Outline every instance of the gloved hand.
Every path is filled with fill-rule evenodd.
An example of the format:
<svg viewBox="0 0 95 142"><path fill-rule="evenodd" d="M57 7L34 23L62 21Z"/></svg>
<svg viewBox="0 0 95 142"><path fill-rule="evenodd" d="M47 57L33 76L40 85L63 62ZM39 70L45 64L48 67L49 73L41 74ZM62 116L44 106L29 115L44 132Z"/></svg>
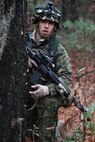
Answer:
<svg viewBox="0 0 95 142"><path fill-rule="evenodd" d="M37 66L36 62L29 57L28 60L28 65L31 69L32 67L33 66L37 67Z"/></svg>
<svg viewBox="0 0 95 142"><path fill-rule="evenodd" d="M39 98L41 98L47 95L49 95L49 90L48 86L37 84L30 87L33 89L35 90L33 91L29 91L29 93L31 94L31 98L32 96L34 100L35 100Z"/></svg>
<svg viewBox="0 0 95 142"><path fill-rule="evenodd" d="M63 80L59 77L60 82L62 82L58 85L56 86L56 90L62 95L64 95L64 89L61 88L63 88L62 84L60 84L63 83Z"/></svg>
<svg viewBox="0 0 95 142"><path fill-rule="evenodd" d="M62 95L64 95L64 89L62 89L63 87L61 83L57 86L56 85L56 90Z"/></svg>

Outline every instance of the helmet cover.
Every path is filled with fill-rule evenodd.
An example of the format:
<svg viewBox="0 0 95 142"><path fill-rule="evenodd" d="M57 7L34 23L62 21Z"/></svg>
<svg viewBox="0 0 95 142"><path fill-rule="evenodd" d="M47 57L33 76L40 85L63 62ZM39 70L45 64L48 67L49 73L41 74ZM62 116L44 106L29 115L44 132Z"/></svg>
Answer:
<svg viewBox="0 0 95 142"><path fill-rule="evenodd" d="M39 6L34 9L33 14L33 23L36 24L40 21L38 20L44 19L42 20L46 20L53 21L57 27L57 30L60 26L61 28L61 20L62 16L60 11L56 8L53 2L49 2L46 6Z"/></svg>

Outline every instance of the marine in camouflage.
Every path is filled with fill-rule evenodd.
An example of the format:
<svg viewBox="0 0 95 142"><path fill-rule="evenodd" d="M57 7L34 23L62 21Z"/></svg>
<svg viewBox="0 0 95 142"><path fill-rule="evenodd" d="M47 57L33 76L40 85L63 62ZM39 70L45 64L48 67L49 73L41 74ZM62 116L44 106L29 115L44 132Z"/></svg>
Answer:
<svg viewBox="0 0 95 142"><path fill-rule="evenodd" d="M54 84L51 80L44 80L44 79L40 77L40 79L35 83L43 85L48 86L49 90L49 95L47 95L43 97L38 99L36 104L34 108L26 114L26 122L27 120L26 128L28 129L32 129L34 124L39 128L39 142L54 142L55 136L56 132L55 134L58 119L57 118L57 112L60 106L68 107L68 103L69 99L65 99L64 94L65 93L61 94L58 92L58 86ZM65 49L58 41L54 34L61 26L61 14L59 10L55 8L54 4L50 3L48 3L46 7L37 7L34 11L33 16L34 20L34 24L37 24L37 29L38 27L39 22L42 18L42 20L51 21L50 26L51 25L53 25L51 23L54 23L54 28L55 28L52 34L49 38L50 39L46 39L38 41L39 40L36 41L38 46L39 47L34 47L36 46L32 44L32 49L36 51L41 49L42 50L46 51L46 54L49 54L49 56L52 50L54 54L54 59L53 59L55 66L54 71L57 76L66 82L66 83L69 88L70 84L71 72L71 68L70 59ZM28 72L27 78L28 77L28 84L32 85L31 84L31 82L29 79L36 71L35 68L32 68L32 72ZM30 104L32 105L35 101L30 97L28 100L28 105ZM38 31L34 31L31 35L30 38L35 40L35 33ZM30 133L26 134L31 137L32 137L32 134ZM33 77L31 80L33 81ZM44 41L48 40L47 41L47 42Z"/></svg>
<svg viewBox="0 0 95 142"><path fill-rule="evenodd" d="M49 91L50 91L50 95L44 97L38 100L38 101L35 108L27 114L27 128L33 128L31 127L35 124L39 129L39 137L41 142L48 142L52 140L52 142L54 142L56 126L57 126L57 112L58 108L62 106L66 107L67 106L68 108L68 103L65 99L64 94L62 95L59 94L57 90L57 86L53 83L48 83ZM57 50L55 57L56 55L55 66L55 72L58 76L59 77L65 81L68 86L70 85L71 69L70 59L64 47L59 43L58 44ZM33 99L32 102L34 103ZM35 49L38 50L40 49ZM42 46L41 47L42 49ZM41 81L40 82L41 84Z"/></svg>

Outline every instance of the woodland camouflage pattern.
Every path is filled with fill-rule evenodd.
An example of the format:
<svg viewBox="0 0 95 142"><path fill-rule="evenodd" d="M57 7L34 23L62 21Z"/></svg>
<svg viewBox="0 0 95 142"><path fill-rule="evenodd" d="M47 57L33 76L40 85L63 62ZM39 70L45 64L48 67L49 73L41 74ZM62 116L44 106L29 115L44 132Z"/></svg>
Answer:
<svg viewBox="0 0 95 142"><path fill-rule="evenodd" d="M60 95L57 90L56 87L57 87L54 83L50 83L49 85L50 95L44 97L38 100L38 102L36 106L32 111L27 114L27 127L30 128L34 124L36 124L37 127L39 127L40 142L50 142L54 142L56 126L57 124L57 111L60 106L62 106L67 107L68 105L64 97L64 95ZM61 79L64 79L68 86L70 85L71 67L69 60L70 62L70 60L66 51L61 44L58 43L58 47L56 54L55 71L55 73L59 76L57 77L61 77ZM37 118L37 122L36 120ZM51 140L52 138L52 141Z"/></svg>
<svg viewBox="0 0 95 142"><path fill-rule="evenodd" d="M56 55L57 58L56 59L55 65L56 73L60 78L61 76L61 79L63 79L69 87L70 83L71 73L71 68L70 59L64 47L60 44L59 43L58 49ZM56 85L54 84L49 84L50 92L51 95L55 95L57 93L56 90Z"/></svg>

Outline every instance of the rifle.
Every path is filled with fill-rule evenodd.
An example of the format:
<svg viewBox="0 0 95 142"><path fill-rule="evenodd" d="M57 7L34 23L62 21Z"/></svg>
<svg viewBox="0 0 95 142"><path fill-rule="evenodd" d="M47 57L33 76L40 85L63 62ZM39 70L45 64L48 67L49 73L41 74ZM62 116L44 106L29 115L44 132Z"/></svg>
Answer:
<svg viewBox="0 0 95 142"><path fill-rule="evenodd" d="M39 54L35 53L31 48L31 46L33 45L29 44L28 45L26 48L27 53L30 58L34 60L37 64L38 65L37 70L44 78L50 80L55 84L60 87L60 93L64 92L65 99L66 98L68 98L71 92L68 86L63 80L61 81L56 74L52 71L52 67L49 66L54 66L53 62L51 58L47 56L45 52L41 50L39 50ZM79 104L75 98L74 96L72 99L72 102L70 103L74 103L74 105L78 107L81 112L87 112L86 108L84 108L84 106Z"/></svg>

